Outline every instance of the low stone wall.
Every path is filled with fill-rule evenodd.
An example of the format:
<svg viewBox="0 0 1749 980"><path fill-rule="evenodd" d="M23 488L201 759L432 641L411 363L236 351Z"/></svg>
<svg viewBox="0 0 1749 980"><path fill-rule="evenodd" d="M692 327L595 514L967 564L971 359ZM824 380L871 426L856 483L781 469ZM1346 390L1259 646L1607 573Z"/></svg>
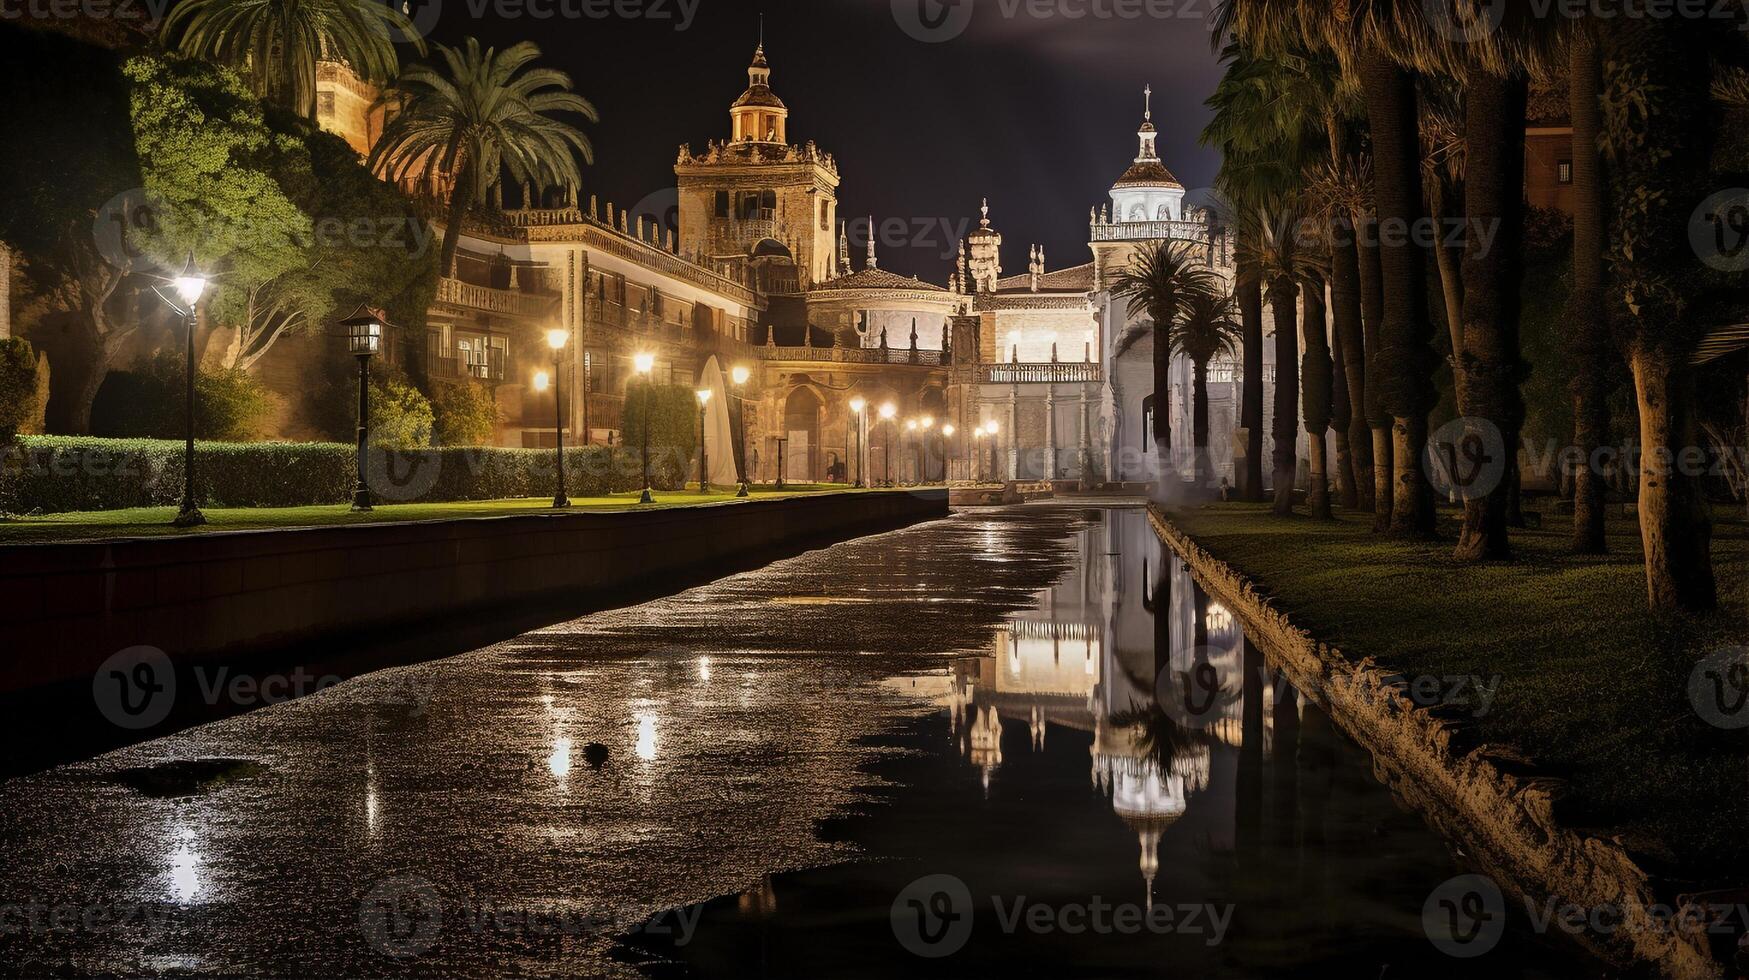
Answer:
<svg viewBox="0 0 1749 980"><path fill-rule="evenodd" d="M1653 968L1664 977L1716 978L1724 972L1706 947L1705 932L1661 929L1648 912L1659 902L1647 875L1616 841L1581 834L1559 823L1553 812L1561 781L1522 773L1525 766L1510 753L1487 745L1468 746L1456 724L1416 705L1390 682L1394 675L1368 658L1354 660L1293 623L1240 571L1210 554L1151 505L1149 517L1158 535L1185 560L1204 589L1238 615L1246 631L1298 690L1319 704L1346 733L1373 755L1375 774L1405 803L1420 813L1506 891L1535 902L1592 909L1620 909L1625 920L1609 934L1582 933L1576 937L1595 954L1620 967Z"/></svg>
<svg viewBox="0 0 1749 980"><path fill-rule="evenodd" d="M747 562L945 516L949 512L944 489L911 492L835 494L617 513L581 512L323 528L208 533L184 537L0 547L0 693L85 681L107 657L130 646L157 646L177 660L239 656L352 634L417 625L470 613L492 614L546 602L588 607L590 598L670 579L696 581L702 573L723 574L746 566Z"/></svg>

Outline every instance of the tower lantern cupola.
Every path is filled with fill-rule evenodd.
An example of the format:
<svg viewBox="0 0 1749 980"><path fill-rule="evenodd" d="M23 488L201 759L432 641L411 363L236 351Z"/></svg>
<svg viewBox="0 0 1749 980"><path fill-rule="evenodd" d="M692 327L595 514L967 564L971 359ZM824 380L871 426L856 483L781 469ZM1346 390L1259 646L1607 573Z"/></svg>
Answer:
<svg viewBox="0 0 1749 980"><path fill-rule="evenodd" d="M756 49L748 71L749 84L746 90L731 106L732 138L733 142L753 142L786 143L787 106L772 92L770 85L770 70L761 42Z"/></svg>
<svg viewBox="0 0 1749 980"><path fill-rule="evenodd" d="M1184 187L1159 158L1156 147L1157 131L1151 121L1151 85L1144 88L1144 120L1137 132L1139 145L1138 154L1131 165L1115 183L1110 192L1111 204L1110 219L1115 222L1150 222L1183 220Z"/></svg>

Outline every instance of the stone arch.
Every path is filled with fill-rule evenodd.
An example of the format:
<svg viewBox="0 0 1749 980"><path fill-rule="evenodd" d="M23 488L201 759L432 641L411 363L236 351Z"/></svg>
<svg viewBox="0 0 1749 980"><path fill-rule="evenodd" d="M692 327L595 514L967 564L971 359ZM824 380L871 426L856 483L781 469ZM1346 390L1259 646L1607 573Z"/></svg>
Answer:
<svg viewBox="0 0 1749 980"><path fill-rule="evenodd" d="M824 455L821 451L821 440L825 402L811 385L798 385L790 390L785 399L781 435L788 439L784 452L784 474L787 482L812 482L822 479L821 472Z"/></svg>

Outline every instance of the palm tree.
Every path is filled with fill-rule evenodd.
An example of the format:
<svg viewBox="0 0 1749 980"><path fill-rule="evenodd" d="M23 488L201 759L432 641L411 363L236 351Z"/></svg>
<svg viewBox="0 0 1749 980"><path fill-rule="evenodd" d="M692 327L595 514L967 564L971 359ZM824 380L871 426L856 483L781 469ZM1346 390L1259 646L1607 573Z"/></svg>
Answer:
<svg viewBox="0 0 1749 980"><path fill-rule="evenodd" d="M508 171L512 180L542 187L560 185L575 187L581 180L576 156L593 163L593 148L585 135L571 124L552 118L552 113L574 113L593 123L599 119L593 105L572 91L570 77L554 69L526 68L541 54L536 44L521 42L499 52L470 37L461 49L436 45L446 71L421 62L408 66L384 99L401 101L401 110L390 119L371 153L368 166L391 181L451 179L448 211L440 255L440 270L450 274L466 210Z"/></svg>
<svg viewBox="0 0 1749 980"><path fill-rule="evenodd" d="M1245 471L1242 491L1244 500L1260 502L1264 499L1262 471L1263 409L1263 315L1262 276L1255 260L1256 249L1240 244L1236 249L1235 295L1243 333L1243 382L1240 424L1246 431Z"/></svg>
<svg viewBox="0 0 1749 980"><path fill-rule="evenodd" d="M1138 251L1114 279L1113 293L1126 298L1127 315L1132 318L1146 317L1152 324L1154 343L1153 354L1155 409L1153 420L1153 434L1162 470L1161 479L1165 480L1171 450L1169 404L1171 353L1173 349L1171 334L1179 320L1188 312L1192 294L1214 290L1216 278L1195 245L1184 242L1163 241Z"/></svg>
<svg viewBox="0 0 1749 980"><path fill-rule="evenodd" d="M1301 297L1304 348L1301 371L1304 427L1308 437L1309 487L1308 502L1313 518L1330 519L1332 515L1329 491L1330 478L1326 437L1332 418L1333 371L1328 336L1329 329L1325 296L1325 277L1318 271L1309 271L1303 278Z"/></svg>
<svg viewBox="0 0 1749 980"><path fill-rule="evenodd" d="M1167 339L1171 354L1186 357L1193 366L1192 432L1193 436L1193 483L1202 488L1209 477L1207 368L1210 361L1219 354L1233 355L1243 337L1233 296L1220 291L1218 285L1210 284L1214 288L1192 290L1188 295L1180 321Z"/></svg>
<svg viewBox="0 0 1749 980"><path fill-rule="evenodd" d="M1588 22L1578 22L1570 43L1569 95L1572 130L1572 176L1574 211L1573 278L1567 316L1570 356L1573 366L1574 444L1581 456L1574 478L1573 526L1569 549L1578 554L1601 554L1607 551L1603 508L1604 480L1593 464L1597 450L1608 440L1610 415L1606 399L1611 360L1604 299L1605 256L1604 187L1599 146L1602 130L1602 65L1597 38Z"/></svg>
<svg viewBox="0 0 1749 980"><path fill-rule="evenodd" d="M383 85L395 77L399 63L394 44L395 35L408 39L423 56L426 50L423 39L399 5L371 0L186 0L173 6L160 29L161 42L183 54L231 65L245 72L257 94L309 119L317 115L316 63L320 60L342 60L364 81Z"/></svg>

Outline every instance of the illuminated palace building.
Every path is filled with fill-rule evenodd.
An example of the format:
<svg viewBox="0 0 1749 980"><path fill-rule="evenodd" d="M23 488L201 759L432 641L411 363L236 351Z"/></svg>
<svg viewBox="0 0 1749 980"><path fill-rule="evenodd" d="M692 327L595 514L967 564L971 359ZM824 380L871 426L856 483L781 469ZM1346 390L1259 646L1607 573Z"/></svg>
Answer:
<svg viewBox="0 0 1749 980"><path fill-rule="evenodd" d="M653 353L655 380L711 388L705 439L715 482L730 483L739 457L753 479L821 480L844 477L859 446L864 476L899 481L970 479L1145 480L1150 467L1151 332L1128 322L1110 282L1135 249L1167 238L1194 243L1216 272L1231 279L1231 241L1211 228L1155 151L1153 125L1145 108L1137 155L1089 219L1090 262L1048 270L1042 248L1031 247L1024 271L1004 276L1003 240L986 201L944 285L882 270L871 239L856 265L839 210L840 175L834 157L810 141L791 142L789 111L774 89L763 46L755 50L744 91L730 104L728 137L678 149L674 192L625 209L570 188L499 187L466 221L455 265L442 278L424 338L402 338L396 348L436 378L476 378L494 387L501 418L496 439L507 446L552 444L553 390L536 390L533 376L552 365L543 333L555 324L573 333L562 414L575 442L617 443L634 353ZM344 69L324 65L320 109L323 122L362 149L380 128L362 88ZM1238 402L1234 365L1220 360L1211 367L1212 431L1223 431ZM1189 428L1189 365L1179 364L1171 391L1174 427ZM734 439L730 412L742 410L745 441ZM1213 456L1230 473L1230 445L1218 445ZM860 435L854 405L865 406L866 436Z"/></svg>

